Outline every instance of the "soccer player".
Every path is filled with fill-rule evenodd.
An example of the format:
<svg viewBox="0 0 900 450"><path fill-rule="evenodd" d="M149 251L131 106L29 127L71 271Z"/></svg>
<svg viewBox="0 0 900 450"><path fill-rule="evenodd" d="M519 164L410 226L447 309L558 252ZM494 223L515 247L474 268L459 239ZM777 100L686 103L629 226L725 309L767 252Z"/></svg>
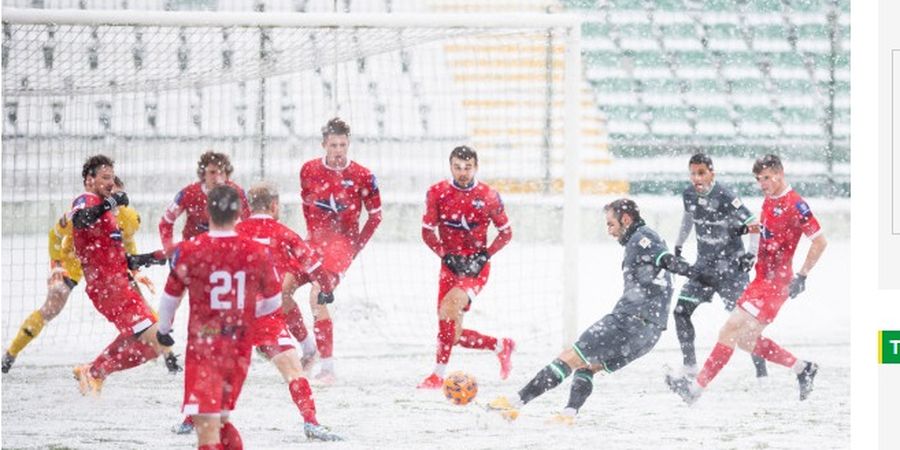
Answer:
<svg viewBox="0 0 900 450"><path fill-rule="evenodd" d="M813 383L819 367L814 363L800 360L768 338L762 336L763 331L775 318L780 308L789 297L794 298L805 290L805 280L828 245L820 226L807 203L786 183L782 162L777 155L767 155L755 162L753 172L765 198L762 209L758 260L755 266L756 276L738 300L737 306L721 329L717 343L696 378L667 375L666 384L688 404L695 402L721 369L727 364L736 347L792 369L798 378L800 400L805 400L813 390ZM801 269L794 276L792 259L801 234L811 239L811 244Z"/></svg>
<svg viewBox="0 0 900 450"><path fill-rule="evenodd" d="M76 254L81 264L86 284L85 290L95 307L103 316L117 327L119 334L109 346L90 364L75 367L73 372L83 395L99 395L104 379L111 373L134 367L154 358L163 352L170 353L171 344L162 345L156 338L157 325L154 313L129 281L129 262L122 241L122 233L112 212L118 206L127 206L129 202L126 192L114 192L114 162L106 155L94 155L83 164L82 174L86 192L75 199L70 215L73 227L73 241ZM161 259L161 255L150 254L146 259Z"/></svg>
<svg viewBox="0 0 900 450"><path fill-rule="evenodd" d="M278 311L281 306L281 281L266 247L235 232L234 226L241 214L240 192L226 184L209 190L207 206L210 231L181 242L173 252L170 263L171 269L159 306L160 320L159 341L170 343L174 315L185 289L189 291L190 314L188 323L185 380L182 412L191 416L196 427L199 449L242 449L242 441L237 429L228 421L228 414L234 409L249 368L252 344L252 329L257 319Z"/></svg>
<svg viewBox="0 0 900 450"><path fill-rule="evenodd" d="M449 158L452 179L436 183L429 188L426 198L426 211L423 217L422 237L425 242L442 260L439 282L438 303L438 325L436 363L434 371L416 387L426 389L437 389L441 387L452 347L457 344L466 348L489 350L496 353L500 362L500 379L506 379L511 369L511 355L515 346L514 340L507 338L499 339L463 327L464 315L487 282L490 271L489 259L504 247L512 239L512 231L499 193L486 184L478 182L475 177L478 167L477 153L466 145L453 148ZM487 245L487 229L492 222L499 232L491 244Z"/></svg>
<svg viewBox="0 0 900 450"><path fill-rule="evenodd" d="M311 160L303 164L300 173L301 194L309 241L322 256L324 270L342 277L355 257L365 246L374 233L382 218L380 193L374 175L366 168L348 158L350 127L340 118L334 117L322 127L322 146L325 152L324 157ZM322 368L315 378L323 384L333 383L335 379L333 360L333 322L327 305L333 302L334 296L320 296L320 286L314 281L310 293L310 302L314 320L314 332ZM360 230L359 221L363 205L367 213L367 220ZM289 329L296 329L296 324L289 315L288 320Z"/></svg>
<svg viewBox="0 0 900 450"><path fill-rule="evenodd" d="M710 287L693 280L687 281L680 293L673 313L677 334L683 357L683 373L694 376L698 372L694 344L695 332L691 317L699 304L711 302L713 294L717 294L724 301L726 310L731 312L749 280L748 272L752 267L758 247L758 221L744 204L723 183L716 181L712 158L702 153L697 153L690 158L689 165L691 186L687 187L682 194L684 210L680 231L674 247L676 256L681 256L681 250L692 229L696 229L697 249L696 269L712 275L717 281ZM767 376L765 359L751 354L758 378ZM741 236L750 232L750 248L745 252Z"/></svg>
<svg viewBox="0 0 900 450"><path fill-rule="evenodd" d="M72 239L72 224L70 213L62 215L48 233L48 249L51 262L51 273L48 279L48 291L44 304L25 319L2 359L2 372L7 374L20 352L35 338L39 335L45 325L57 317L65 306L69 296L82 277L82 269L74 250ZM123 244L127 254L134 257L145 257L148 255L138 255L134 236L140 224L140 217L136 210L130 206L117 206L111 210L122 233ZM151 281L145 276L140 275L136 269L131 272L135 279L146 285L153 292L154 288ZM177 370L177 358L170 353L167 357L167 366L172 370ZM119 177L114 177L114 192L124 191L124 184ZM164 263L164 259L151 260L147 263Z"/></svg>
<svg viewBox="0 0 900 450"><path fill-rule="evenodd" d="M212 151L207 151L201 155L197 167L197 174L200 180L187 186L178 192L173 202L168 206L159 223L159 231L162 244L167 255L171 255L175 247L173 239L174 224L179 215L186 213L186 219L182 233L182 240L186 240L209 230L209 219L206 206L207 200L207 193L216 186L228 185L240 192L240 201L242 208L242 219L249 215L249 208L243 190L229 178L234 170L227 155Z"/></svg>
<svg viewBox="0 0 900 450"><path fill-rule="evenodd" d="M521 407L556 386L574 372L568 405L561 413L552 419L561 423L572 424L578 411L592 392L592 378L594 373L601 371L613 373L649 352L655 345L666 326L673 289L670 271L703 282L711 281L708 275L695 269L682 258L671 254L662 238L643 221L636 203L629 199L618 199L604 207L608 233L625 248L622 265L624 286L623 293L611 312L585 330L571 348L565 350L553 361L537 373L531 381L524 386L512 400L502 395L489 403L488 408L499 412L507 420L516 420Z"/></svg>

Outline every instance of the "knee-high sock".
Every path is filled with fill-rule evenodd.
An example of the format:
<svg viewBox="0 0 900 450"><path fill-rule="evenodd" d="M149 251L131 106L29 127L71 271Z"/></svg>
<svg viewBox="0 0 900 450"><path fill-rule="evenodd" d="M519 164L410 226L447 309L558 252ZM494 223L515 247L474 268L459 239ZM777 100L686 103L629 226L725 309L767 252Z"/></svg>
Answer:
<svg viewBox="0 0 900 450"><path fill-rule="evenodd" d="M455 321L451 320L439 320L439 329L437 337L437 342L436 363L445 365L448 363L454 342L455 334Z"/></svg>
<svg viewBox="0 0 900 450"><path fill-rule="evenodd" d="M734 348L720 343L717 343L705 363L703 368L697 376L697 381L698 385L705 388L715 377L719 372L727 363L734 352Z"/></svg>
<svg viewBox="0 0 900 450"><path fill-rule="evenodd" d="M39 335L45 323L43 316L39 310L35 310L24 320L7 350L14 357L26 347L31 341Z"/></svg>
<svg viewBox="0 0 900 450"><path fill-rule="evenodd" d="M752 353L774 363L788 367L792 367L796 363L797 358L789 352L778 345L773 341L767 338L760 336L757 340L756 345Z"/></svg>
<svg viewBox="0 0 900 450"><path fill-rule="evenodd" d="M567 408L571 408L577 411L582 407L589 396L591 395L593 387L593 372L589 369L583 368L575 371L572 382Z"/></svg>
<svg viewBox="0 0 900 450"><path fill-rule="evenodd" d="M332 357L333 351L333 323L331 319L322 319L324 320L319 320L314 323L314 331L318 350L320 355L323 359Z"/></svg>
<svg viewBox="0 0 900 450"><path fill-rule="evenodd" d="M310 386L306 378L300 377L290 381L289 386L291 395L294 402L303 417L304 422L311 423L317 425L316 410L315 402L313 398Z"/></svg>
<svg viewBox="0 0 900 450"><path fill-rule="evenodd" d="M225 422L220 430L220 439L223 450L242 450L243 446L241 437L238 431L231 422Z"/></svg>
<svg viewBox="0 0 900 450"><path fill-rule="evenodd" d="M284 314L285 321L289 332L297 341L301 341L305 340L308 334L308 331L304 323L302 313L298 306Z"/></svg>
<svg viewBox="0 0 900 450"><path fill-rule="evenodd" d="M686 366L694 366L697 364L694 344L695 338L695 331L691 317L698 304L683 300L679 300L672 315L676 326L677 337L679 341L683 357L683 364Z"/></svg>
<svg viewBox="0 0 900 450"><path fill-rule="evenodd" d="M495 350L497 345L497 338L490 336L481 334L476 331L468 329L463 329L458 344L462 347L472 349L484 349Z"/></svg>
<svg viewBox="0 0 900 450"><path fill-rule="evenodd" d="M571 373L571 369L566 363L558 358L537 373L529 383L519 391L518 395L523 404L526 404L549 390L557 386Z"/></svg>
<svg viewBox="0 0 900 450"><path fill-rule="evenodd" d="M90 372L93 377L100 379L105 379L109 374L135 367L145 362L154 358L158 355L156 349L152 346L141 341L133 335L127 334L120 334L114 341L91 363Z"/></svg>

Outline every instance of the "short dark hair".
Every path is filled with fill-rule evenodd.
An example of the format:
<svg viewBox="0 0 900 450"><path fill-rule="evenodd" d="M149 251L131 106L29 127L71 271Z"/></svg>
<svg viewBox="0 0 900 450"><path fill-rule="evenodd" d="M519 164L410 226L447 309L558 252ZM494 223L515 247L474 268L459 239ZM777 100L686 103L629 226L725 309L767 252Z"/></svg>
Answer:
<svg viewBox="0 0 900 450"><path fill-rule="evenodd" d="M239 194L236 189L228 185L220 185L209 191L207 202L207 210L212 223L219 226L227 225L235 222L241 213L241 199Z"/></svg>
<svg viewBox="0 0 900 450"><path fill-rule="evenodd" d="M713 170L713 163L711 158L707 155L703 153L696 153L691 157L689 161L689 165L698 164L702 164L706 165L709 170Z"/></svg>
<svg viewBox="0 0 900 450"><path fill-rule="evenodd" d="M202 180L207 167L211 165L215 165L225 172L226 176L230 176L233 171L233 167L228 156L226 154L209 150L203 153L198 161L197 168L197 175Z"/></svg>
<svg viewBox="0 0 900 450"><path fill-rule="evenodd" d="M612 211L615 218L621 223L623 215L627 214L636 222L641 220L640 211L638 205L633 200L625 198L618 199L604 206L604 212Z"/></svg>
<svg viewBox="0 0 900 450"><path fill-rule="evenodd" d="M321 129L323 141L326 140L329 135L343 135L349 137L350 135L350 126L344 121L338 117L334 117L327 122Z"/></svg>
<svg viewBox="0 0 900 450"><path fill-rule="evenodd" d="M761 158L757 159L754 164L752 170L754 175L759 175L763 170L768 169L772 169L783 173L783 166L780 157L774 154L767 154Z"/></svg>
<svg viewBox="0 0 900 450"><path fill-rule="evenodd" d="M278 190L271 183L263 181L253 185L248 192L248 201L251 211L260 211L269 209L273 202L278 201L279 197Z"/></svg>
<svg viewBox="0 0 900 450"><path fill-rule="evenodd" d="M473 149L465 145L461 145L463 146L458 146L453 149L449 157L449 161L453 162L452 161L453 158L457 158L465 161L474 160L475 165L478 166L478 157L477 152Z"/></svg>
<svg viewBox="0 0 900 450"><path fill-rule="evenodd" d="M119 176L115 176L114 181L115 186L119 188L120 189L124 189L125 185L121 178Z"/></svg>
<svg viewBox="0 0 900 450"><path fill-rule="evenodd" d="M83 165L82 173L83 181L86 181L88 176L96 176L97 170L104 166L114 167L114 161L107 156L100 154L89 157Z"/></svg>

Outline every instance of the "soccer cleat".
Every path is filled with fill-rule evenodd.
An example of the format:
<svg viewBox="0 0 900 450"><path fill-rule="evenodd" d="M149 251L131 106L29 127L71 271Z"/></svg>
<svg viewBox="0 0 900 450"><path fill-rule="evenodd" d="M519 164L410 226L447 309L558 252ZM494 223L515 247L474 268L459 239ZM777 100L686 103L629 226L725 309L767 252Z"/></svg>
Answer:
<svg viewBox="0 0 900 450"><path fill-rule="evenodd" d="M336 381L336 377L334 371L321 370L318 374L314 376L314 380L320 385L328 386L333 385Z"/></svg>
<svg viewBox="0 0 900 450"><path fill-rule="evenodd" d="M170 374L174 375L182 371L184 369L179 365L178 356L174 352L170 352L164 357L165 364Z"/></svg>
<svg viewBox="0 0 900 450"><path fill-rule="evenodd" d="M680 376L689 378L693 378L697 375L699 370L697 365L683 365L680 371Z"/></svg>
<svg viewBox="0 0 900 450"><path fill-rule="evenodd" d="M803 370L797 377L799 386L800 398L801 401L806 400L814 388L814 379L817 374L818 370L817 364L811 362L807 362Z"/></svg>
<svg viewBox="0 0 900 450"><path fill-rule="evenodd" d="M506 380L508 377L512 368L511 363L511 355L515 348L515 342L509 338L503 338L502 341L503 346L501 352L497 354L500 364L500 376L501 380Z"/></svg>
<svg viewBox="0 0 900 450"><path fill-rule="evenodd" d="M501 417L510 422L516 420L519 414L519 410L513 406L505 396L500 396L488 403L487 408L489 410L500 412Z"/></svg>
<svg viewBox="0 0 900 450"><path fill-rule="evenodd" d="M2 358L2 373L8 373L16 358L7 351L4 354Z"/></svg>
<svg viewBox="0 0 900 450"><path fill-rule="evenodd" d="M74 367L73 372L74 378L79 382L79 390L83 396L91 395L94 396L99 396L102 388L103 380L95 378L90 374L90 365L82 365Z"/></svg>
<svg viewBox="0 0 900 450"><path fill-rule="evenodd" d="M183 435L192 434L195 429L193 423L190 419L189 415L185 420L178 424L173 426L171 429L172 432L178 435Z"/></svg>
<svg viewBox="0 0 900 450"><path fill-rule="evenodd" d="M685 403L690 405L698 400L702 392L702 390L694 386L692 379L683 376L681 377L676 377L670 374L666 374L666 382L670 389L681 397Z"/></svg>
<svg viewBox="0 0 900 450"><path fill-rule="evenodd" d="M421 382L417 385L417 389L440 389L443 385L444 379L433 372Z"/></svg>
<svg viewBox="0 0 900 450"><path fill-rule="evenodd" d="M300 358L301 366L304 372L308 372L316 362L318 354L318 352L314 351L308 354L304 353Z"/></svg>
<svg viewBox="0 0 900 450"><path fill-rule="evenodd" d="M343 441L344 439L330 430L330 429L324 426L307 422L304 422L304 432L308 440L329 441Z"/></svg>
<svg viewBox="0 0 900 450"><path fill-rule="evenodd" d="M559 413L550 417L547 421L548 424L555 425L573 426L575 422L575 416L567 414Z"/></svg>

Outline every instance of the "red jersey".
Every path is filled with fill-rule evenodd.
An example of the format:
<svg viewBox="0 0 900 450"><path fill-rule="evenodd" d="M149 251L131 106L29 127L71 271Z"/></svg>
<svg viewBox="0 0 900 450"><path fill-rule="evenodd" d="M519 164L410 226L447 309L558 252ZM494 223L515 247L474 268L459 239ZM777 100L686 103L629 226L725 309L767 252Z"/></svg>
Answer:
<svg viewBox="0 0 900 450"><path fill-rule="evenodd" d="M320 258L299 235L289 228L268 215L256 214L241 222L236 225L236 231L240 234L250 238L266 246L272 254L276 268L280 276L290 272L294 273L298 272L311 273L321 264Z"/></svg>
<svg viewBox="0 0 900 450"><path fill-rule="evenodd" d="M454 182L446 180L431 186L426 195L426 209L423 219L423 235L431 248L440 255L449 254L470 255L486 249L491 256L511 239L510 224L499 193L484 183L474 182L473 186L465 189L458 187ZM491 221L501 232L489 250L487 243L487 230ZM429 239L429 235L433 237L433 230L438 230L439 242Z"/></svg>
<svg viewBox="0 0 900 450"><path fill-rule="evenodd" d="M110 211L106 211L91 227L80 229L73 226L73 242L76 254L81 263L88 289L108 283L116 276L124 276L128 270L126 257L121 230L119 229L115 215ZM99 205L105 200L93 193L84 193L74 200L70 217L78 210Z"/></svg>
<svg viewBox="0 0 900 450"><path fill-rule="evenodd" d="M300 170L301 195L303 203L303 212L307 223L309 240L317 246L325 246L334 239L349 239L357 251L362 248L372 235L380 220L381 203L380 194L375 177L368 169L352 161L343 169L334 169L326 166L323 158L307 161ZM362 232L359 227L359 219L363 205L368 213L368 218Z"/></svg>
<svg viewBox="0 0 900 450"><path fill-rule="evenodd" d="M792 259L801 235L804 234L811 239L815 238L822 230L807 203L794 191L789 186L786 192L776 197L766 197L763 204L760 225L760 238L758 258L756 265L756 277L781 283L789 283L793 275Z"/></svg>
<svg viewBox="0 0 900 450"><path fill-rule="evenodd" d="M207 209L207 188L202 182L195 182L179 191L172 203L168 206L159 223L159 230L162 244L167 253L174 248L173 237L174 224L179 215L186 211L187 215L182 234L182 240L187 240L209 230L209 219ZM242 209L241 214L242 219L249 217L249 206L243 189L230 180L225 183L237 190L240 196Z"/></svg>

